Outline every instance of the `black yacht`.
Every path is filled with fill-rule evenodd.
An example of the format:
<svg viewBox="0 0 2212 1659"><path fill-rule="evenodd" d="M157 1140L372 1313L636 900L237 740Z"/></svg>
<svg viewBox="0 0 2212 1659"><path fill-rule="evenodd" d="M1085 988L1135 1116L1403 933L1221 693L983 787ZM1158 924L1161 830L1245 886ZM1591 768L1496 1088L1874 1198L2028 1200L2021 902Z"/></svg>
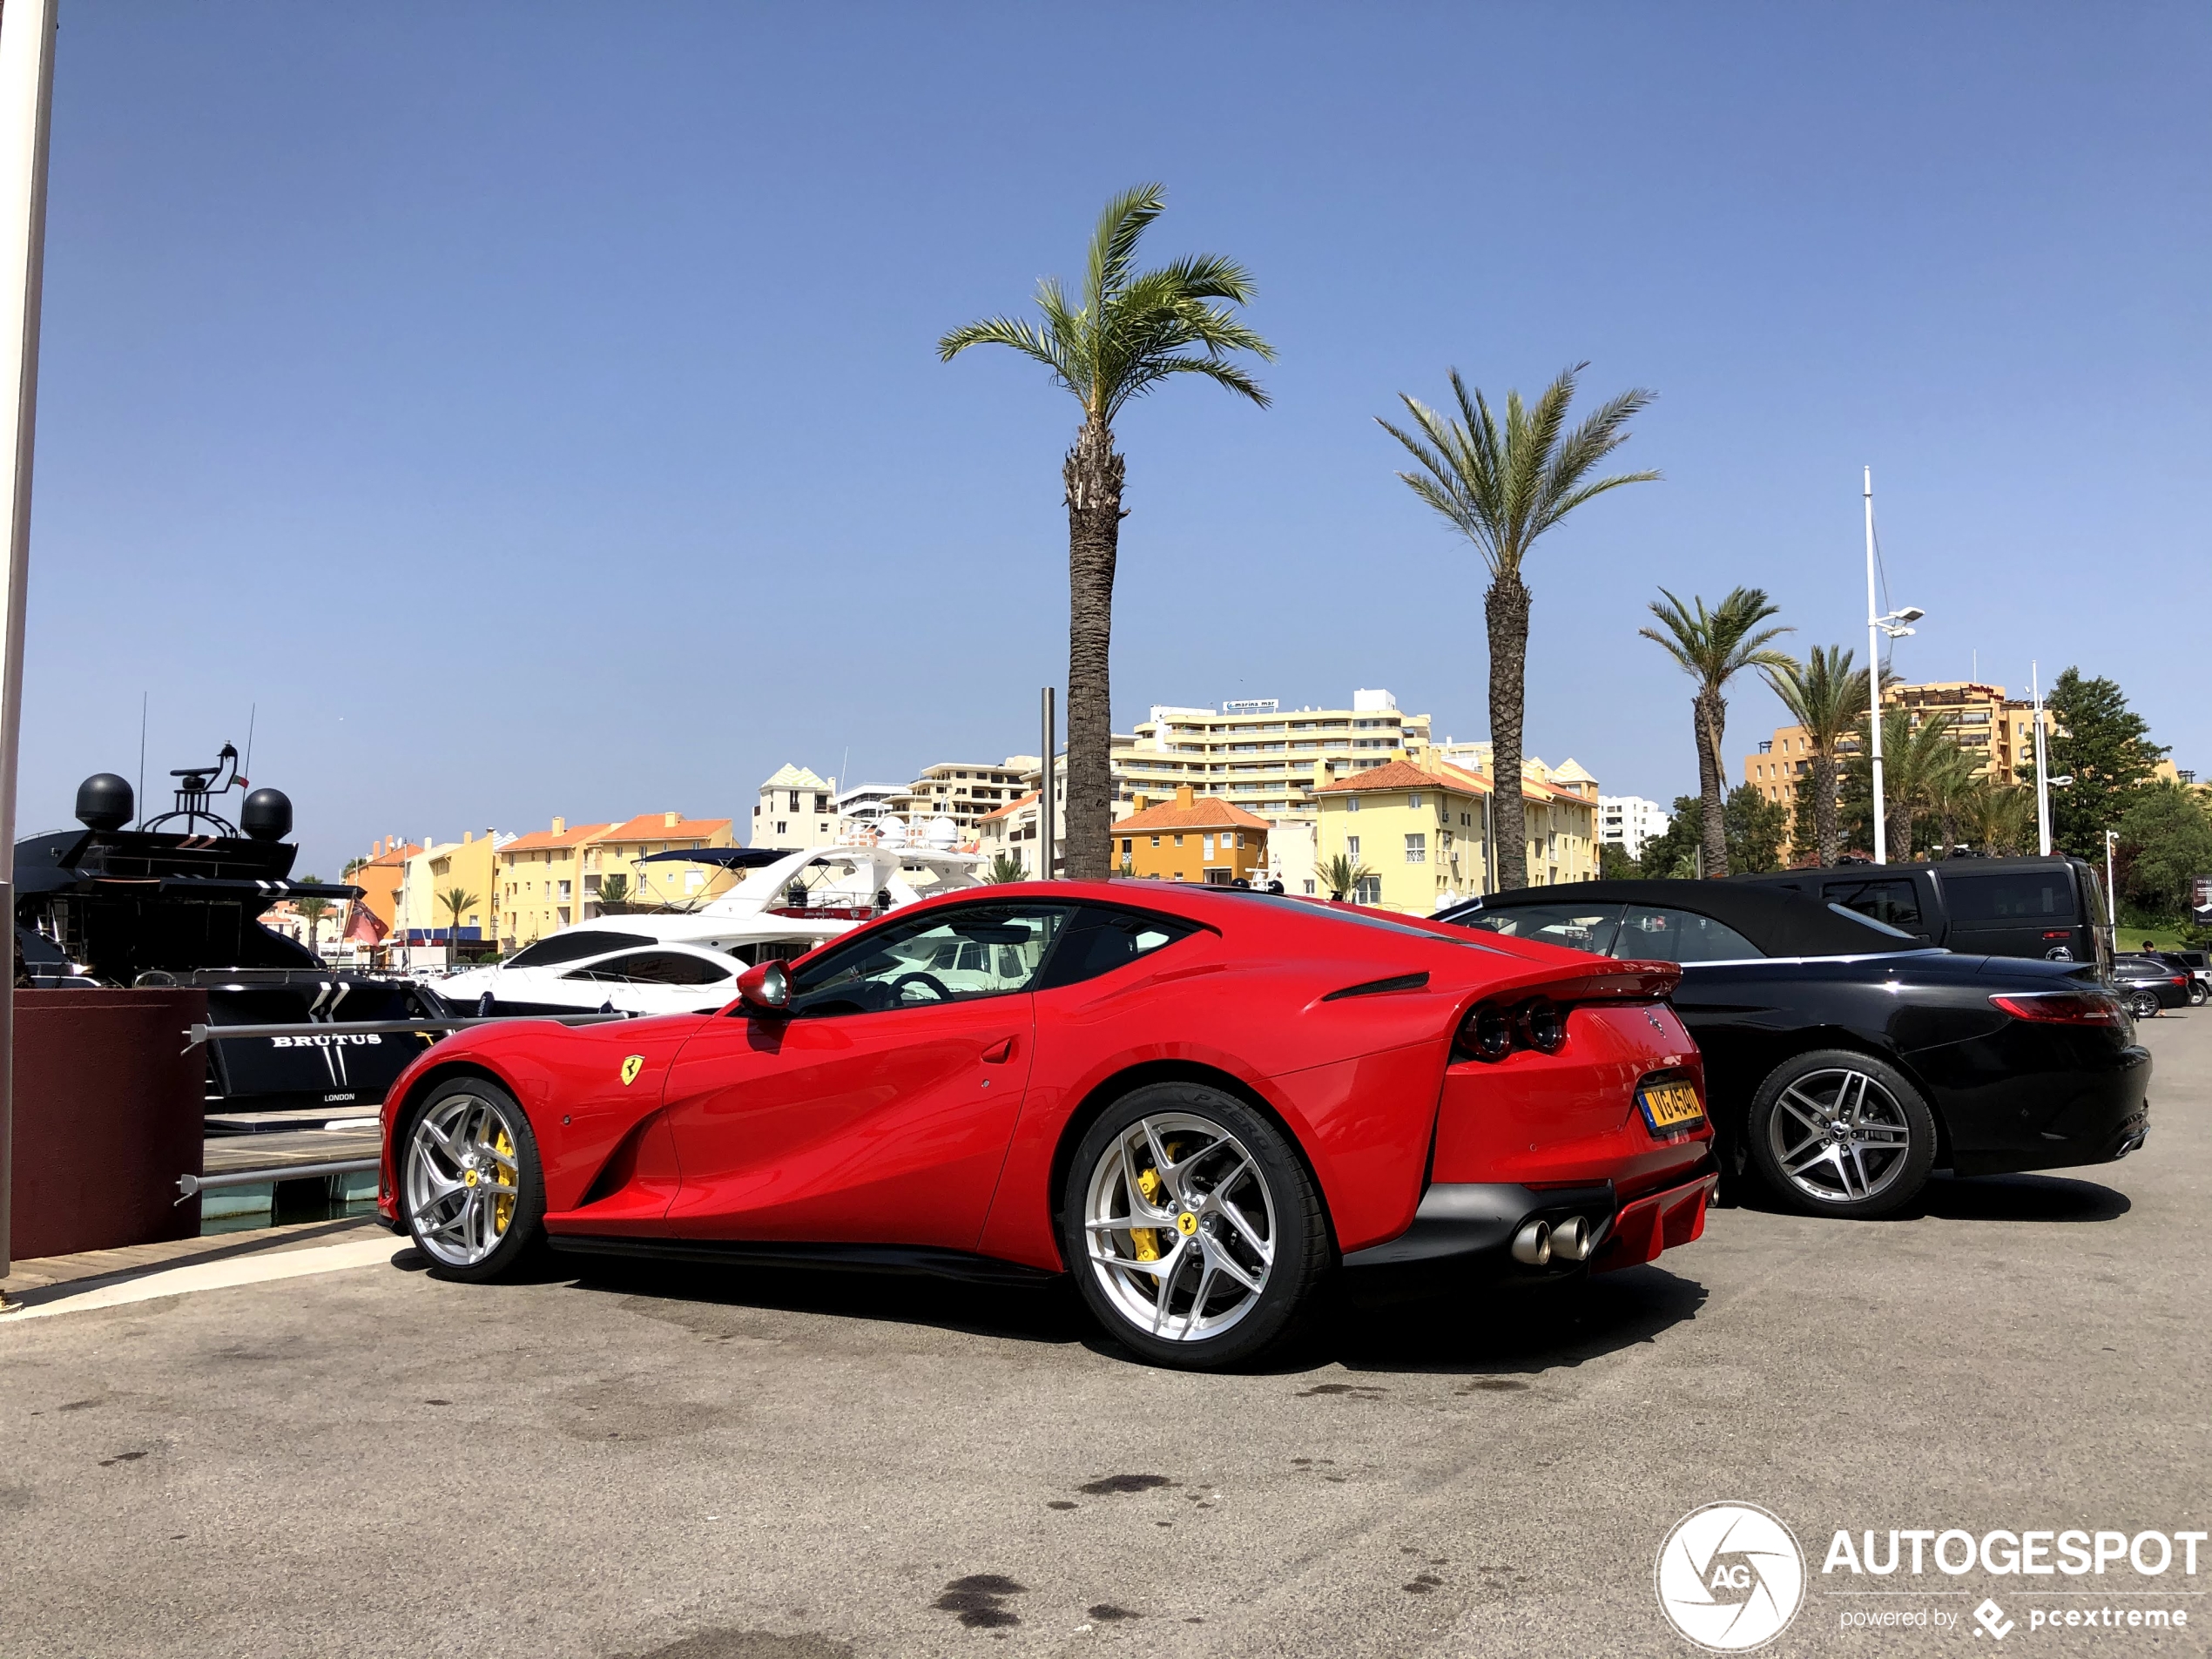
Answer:
<svg viewBox="0 0 2212 1659"><path fill-rule="evenodd" d="M215 810L219 796L247 788L234 746L226 743L215 765L178 769L174 810L129 828L136 806L131 783L114 773L97 773L79 786L76 814L85 828L27 838L16 846L16 985L43 989L204 987L211 1026L297 1024L306 1028L293 1035L218 1038L205 1044L209 1113L377 1105L397 1073L431 1041L428 1034L348 1031L348 1025L433 1016L434 1004L406 981L334 968L260 921L271 906L284 900L357 900L363 890L348 884L291 880L297 848L283 840L293 826L293 806L280 791L265 787L245 792L234 826Z"/></svg>

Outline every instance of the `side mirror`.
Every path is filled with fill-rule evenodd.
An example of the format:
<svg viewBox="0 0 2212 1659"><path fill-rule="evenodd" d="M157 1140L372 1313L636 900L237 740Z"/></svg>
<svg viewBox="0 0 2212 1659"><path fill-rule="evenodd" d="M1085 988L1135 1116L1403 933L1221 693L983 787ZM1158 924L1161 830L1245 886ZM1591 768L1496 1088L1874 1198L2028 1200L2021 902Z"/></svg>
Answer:
<svg viewBox="0 0 2212 1659"><path fill-rule="evenodd" d="M770 961L753 965L741 972L737 981L738 995L748 1010L779 1015L787 1011L790 996L790 980L786 964L780 961Z"/></svg>

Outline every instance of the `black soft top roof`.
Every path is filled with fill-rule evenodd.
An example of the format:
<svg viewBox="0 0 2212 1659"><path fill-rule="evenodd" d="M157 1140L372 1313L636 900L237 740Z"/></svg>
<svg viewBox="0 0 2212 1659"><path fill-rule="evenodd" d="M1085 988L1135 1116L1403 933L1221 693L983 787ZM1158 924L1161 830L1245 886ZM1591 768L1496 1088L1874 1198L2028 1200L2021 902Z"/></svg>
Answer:
<svg viewBox="0 0 2212 1659"><path fill-rule="evenodd" d="M1779 957L1843 955L1925 948L1919 941L1788 890L1721 881L1686 880L1614 880L1531 887L1492 894L1442 914L1440 920L1462 920L1480 911L1534 905L1635 904L1680 909L1716 921L1743 934L1764 954Z"/></svg>

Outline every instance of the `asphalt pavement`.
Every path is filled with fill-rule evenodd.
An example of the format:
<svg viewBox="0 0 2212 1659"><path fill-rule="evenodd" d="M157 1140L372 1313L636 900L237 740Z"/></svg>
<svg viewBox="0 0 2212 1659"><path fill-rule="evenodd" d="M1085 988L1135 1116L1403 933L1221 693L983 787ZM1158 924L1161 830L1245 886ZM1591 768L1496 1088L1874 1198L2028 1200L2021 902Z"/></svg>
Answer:
<svg viewBox="0 0 2212 1659"><path fill-rule="evenodd" d="M516 1655L550 1659L840 1659L842 1655L1686 1655L1654 1595L1654 1559L1679 1517L1716 1500L1761 1505L1789 1526L1808 1558L1802 1608L1766 1652L2202 1653L2212 1648L2212 1551L2157 1577L1886 1576L1822 1571L1835 1530L2204 1529L2212 1345L2212 1008L2145 1023L2156 1061L2150 1143L2125 1163L2056 1175L1940 1183L1910 1218L1858 1224L1718 1210L1703 1242L1565 1297L1343 1306L1295 1365L1261 1374L1195 1377L1140 1367L1093 1334L1070 1296L883 1280L657 1270L487 1288L436 1281L395 1240L390 1260L0 1325L0 1656ZM2030 1629L2033 1595L2050 1608L2182 1608L2186 1630ZM1999 1604L2006 1634L1985 1639L1971 1609ZM1930 1623L1844 1628L1882 1609Z"/></svg>

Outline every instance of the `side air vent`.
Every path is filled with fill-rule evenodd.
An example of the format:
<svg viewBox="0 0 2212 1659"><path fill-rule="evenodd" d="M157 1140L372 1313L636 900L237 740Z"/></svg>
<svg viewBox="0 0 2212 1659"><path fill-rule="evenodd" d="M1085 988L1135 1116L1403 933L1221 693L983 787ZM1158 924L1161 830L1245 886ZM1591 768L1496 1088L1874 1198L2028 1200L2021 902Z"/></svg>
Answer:
<svg viewBox="0 0 2212 1659"><path fill-rule="evenodd" d="M1327 994L1320 1001L1327 1001L1373 995L1424 989L1427 985L1431 975L1424 971L1373 981L1342 988Z"/></svg>

